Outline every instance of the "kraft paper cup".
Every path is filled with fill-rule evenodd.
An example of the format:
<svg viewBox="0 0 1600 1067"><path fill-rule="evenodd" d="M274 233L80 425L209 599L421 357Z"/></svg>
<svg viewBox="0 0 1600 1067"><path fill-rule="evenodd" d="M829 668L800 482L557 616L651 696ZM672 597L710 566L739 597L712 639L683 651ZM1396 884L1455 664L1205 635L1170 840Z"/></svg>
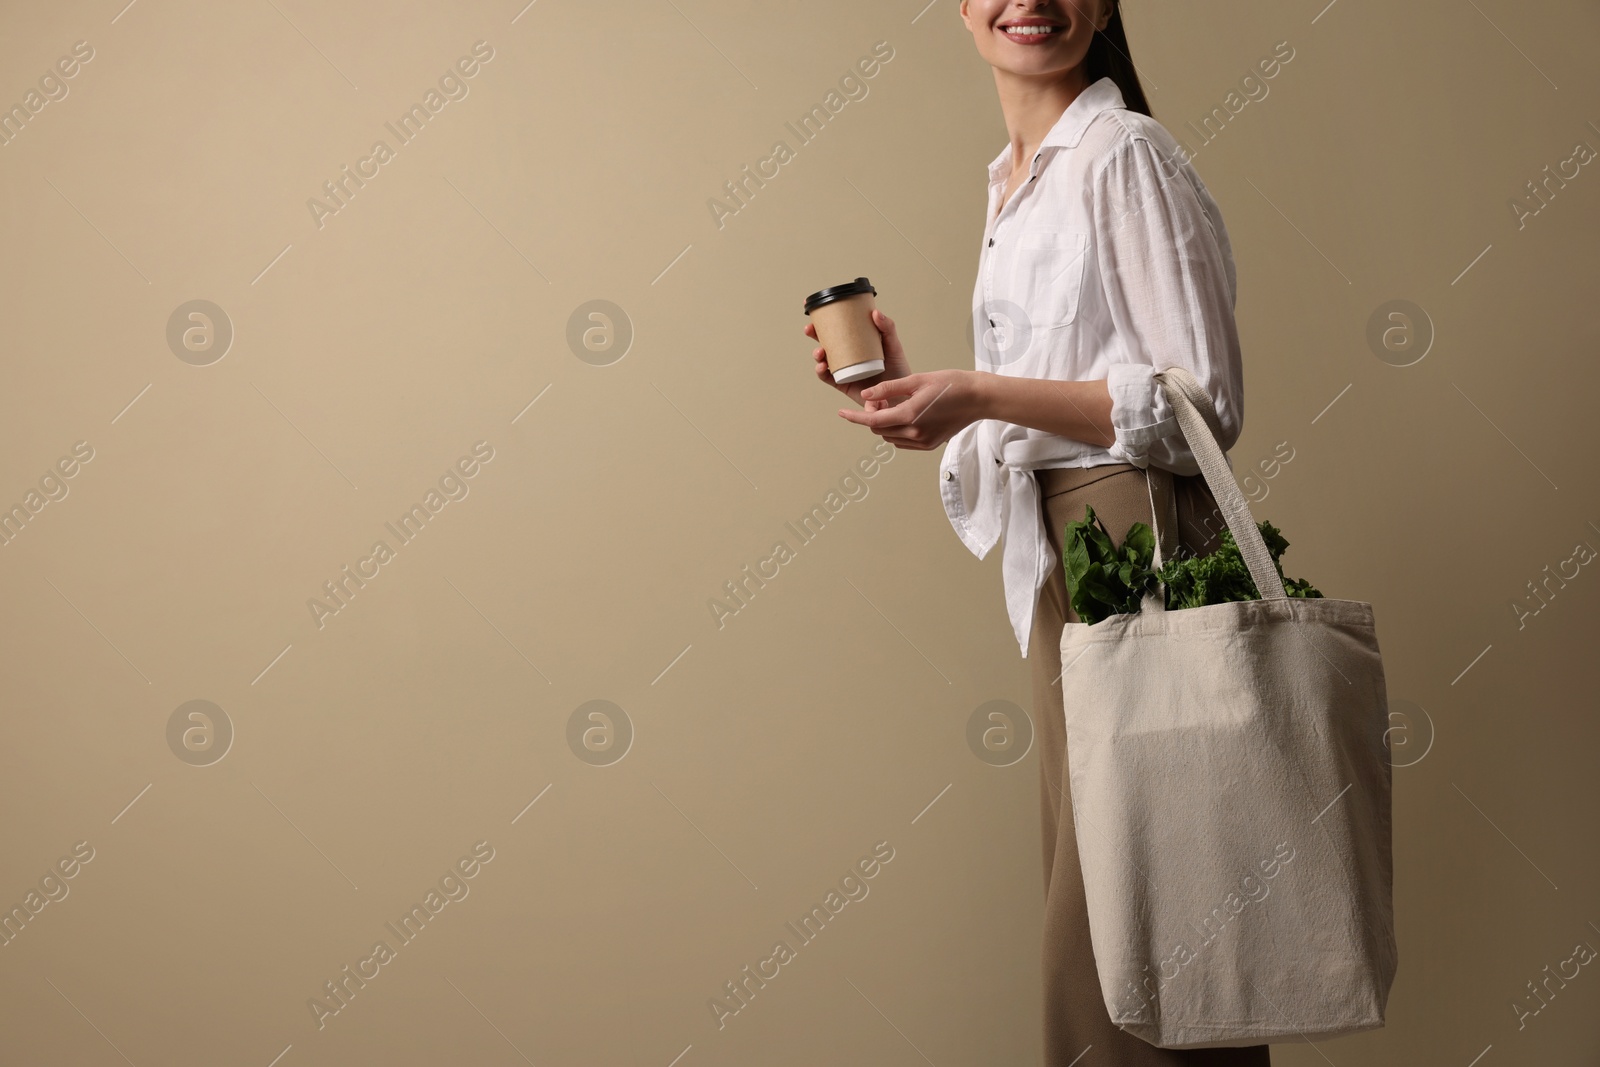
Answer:
<svg viewBox="0 0 1600 1067"><path fill-rule="evenodd" d="M885 367L881 335L871 319L876 291L866 277L858 277L854 281L820 290L805 299L805 311L814 325L818 341L825 350L829 370L836 384L846 384L881 374Z"/></svg>

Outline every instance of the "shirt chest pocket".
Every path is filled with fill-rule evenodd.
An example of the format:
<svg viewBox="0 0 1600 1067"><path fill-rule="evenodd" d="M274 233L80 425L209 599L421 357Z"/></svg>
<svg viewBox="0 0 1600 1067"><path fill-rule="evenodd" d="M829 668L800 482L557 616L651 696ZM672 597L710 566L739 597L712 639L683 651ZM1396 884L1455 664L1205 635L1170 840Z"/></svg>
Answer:
<svg viewBox="0 0 1600 1067"><path fill-rule="evenodd" d="M1015 251L1012 268L1011 289L1031 320L1032 326L1042 330L1071 324L1077 316L1085 276L1089 242L1088 233L1069 230L1029 230L1020 235Z"/></svg>

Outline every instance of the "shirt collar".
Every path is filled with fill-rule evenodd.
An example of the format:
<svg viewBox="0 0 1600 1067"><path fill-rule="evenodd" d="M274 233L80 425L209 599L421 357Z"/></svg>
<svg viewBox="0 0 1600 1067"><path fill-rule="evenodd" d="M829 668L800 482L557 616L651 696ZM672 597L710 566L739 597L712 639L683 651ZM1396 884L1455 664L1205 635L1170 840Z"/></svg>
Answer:
<svg viewBox="0 0 1600 1067"><path fill-rule="evenodd" d="M1107 76L1099 79L1079 94L1065 110L1040 144L1040 151L1048 147L1076 148L1093 119L1103 111L1127 107L1116 81ZM1011 148L1009 142L989 166L989 176L994 179L1008 171Z"/></svg>

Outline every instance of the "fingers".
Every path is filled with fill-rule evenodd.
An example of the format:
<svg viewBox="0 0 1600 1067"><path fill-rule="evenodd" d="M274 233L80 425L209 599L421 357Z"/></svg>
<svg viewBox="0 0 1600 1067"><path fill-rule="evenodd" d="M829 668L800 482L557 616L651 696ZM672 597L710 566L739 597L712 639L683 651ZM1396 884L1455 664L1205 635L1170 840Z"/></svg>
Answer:
<svg viewBox="0 0 1600 1067"><path fill-rule="evenodd" d="M878 309L873 309L873 315L874 323L882 334L885 350L899 354L902 349L896 326L893 320Z"/></svg>
<svg viewBox="0 0 1600 1067"><path fill-rule="evenodd" d="M842 409L839 413L849 421L872 429L875 433L882 432L904 434L904 428L915 422L919 413L908 414L914 405L905 404L857 412ZM915 434L921 431L911 431Z"/></svg>
<svg viewBox="0 0 1600 1067"><path fill-rule="evenodd" d="M838 414L847 421L869 428L872 432L900 449L926 451L936 448L939 442L924 434L920 428L899 424L884 425L878 422L869 414L840 409Z"/></svg>
<svg viewBox="0 0 1600 1067"><path fill-rule="evenodd" d="M894 445L897 449L917 451L929 451L938 446L932 442L886 434L881 434L882 439Z"/></svg>
<svg viewBox="0 0 1600 1067"><path fill-rule="evenodd" d="M897 396L910 396L920 387L925 384L921 375L913 374L900 378L876 383L862 391L862 396L867 399L884 400Z"/></svg>
<svg viewBox="0 0 1600 1067"><path fill-rule="evenodd" d="M833 380L826 359L825 351L821 348L816 348L813 353L814 359L814 371L819 380L829 384L837 385Z"/></svg>

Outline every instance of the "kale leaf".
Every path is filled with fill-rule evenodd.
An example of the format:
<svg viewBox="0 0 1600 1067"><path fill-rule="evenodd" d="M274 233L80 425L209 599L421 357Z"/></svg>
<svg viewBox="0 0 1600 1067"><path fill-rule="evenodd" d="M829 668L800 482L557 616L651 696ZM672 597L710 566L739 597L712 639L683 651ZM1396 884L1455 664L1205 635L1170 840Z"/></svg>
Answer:
<svg viewBox="0 0 1600 1067"><path fill-rule="evenodd" d="M1220 546L1213 554L1169 559L1156 571L1149 570L1154 556L1154 534L1147 524L1136 522L1130 528L1122 546L1118 549L1088 504L1083 522L1069 522L1065 528L1063 561L1070 604L1084 623L1095 623L1116 614L1139 612L1142 597L1160 583L1165 586L1165 606L1170 610L1261 598L1230 530L1223 529ZM1257 524L1289 597L1320 598L1324 595L1302 579L1284 578L1280 560L1289 543L1272 524L1263 520Z"/></svg>

